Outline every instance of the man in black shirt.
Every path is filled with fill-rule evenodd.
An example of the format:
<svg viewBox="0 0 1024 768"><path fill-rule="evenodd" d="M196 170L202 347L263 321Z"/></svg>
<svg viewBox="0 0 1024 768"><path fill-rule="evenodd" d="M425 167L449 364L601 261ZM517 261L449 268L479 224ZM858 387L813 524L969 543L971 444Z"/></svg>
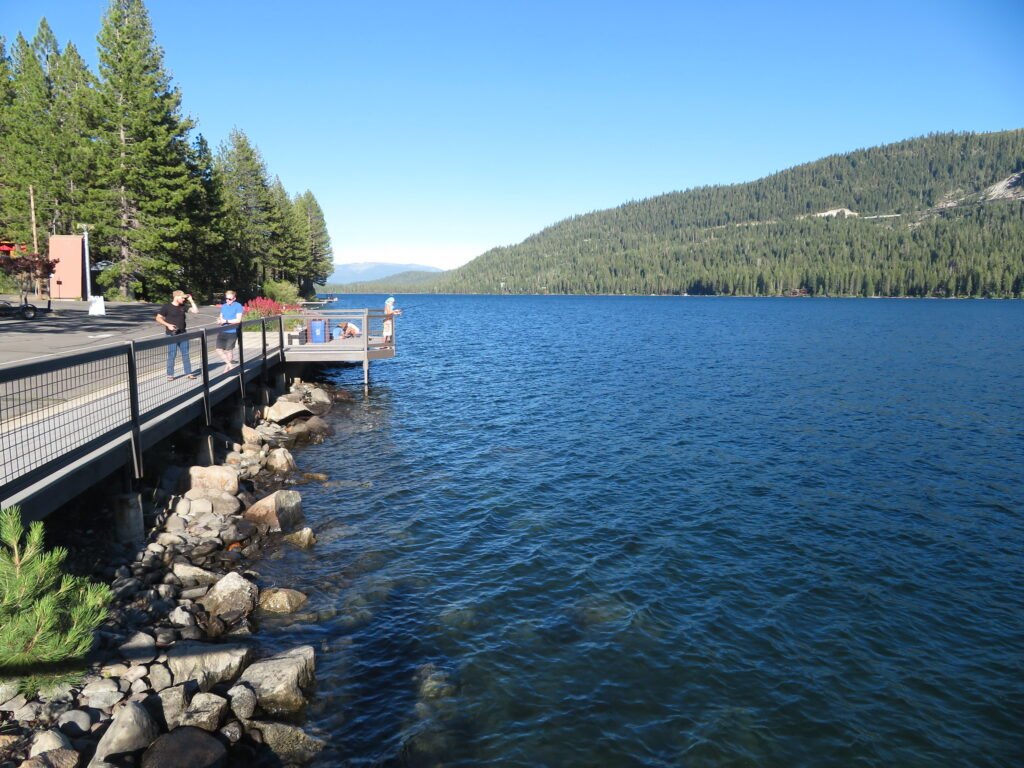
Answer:
<svg viewBox="0 0 1024 768"><path fill-rule="evenodd" d="M171 302L163 305L156 316L156 322L164 326L166 336L180 336L185 334L186 328L186 312L197 313L198 309L191 295L176 289L172 294ZM169 381L174 380L174 362L179 350L181 353L185 375L190 379L197 379L199 375L192 373L188 339L183 338L179 341L168 344L167 351L167 377ZM189 309L184 306L186 300L190 305Z"/></svg>

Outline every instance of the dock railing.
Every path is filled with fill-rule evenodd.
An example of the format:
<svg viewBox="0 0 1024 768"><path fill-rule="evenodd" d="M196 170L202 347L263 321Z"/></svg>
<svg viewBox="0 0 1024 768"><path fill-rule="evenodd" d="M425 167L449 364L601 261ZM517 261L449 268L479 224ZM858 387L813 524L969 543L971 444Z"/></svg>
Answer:
<svg viewBox="0 0 1024 768"><path fill-rule="evenodd" d="M218 326L210 326L178 335L129 341L84 352L0 368L0 505L18 503L31 489L78 460L90 460L105 452L129 449L134 477L142 477L142 450L149 445L145 433L157 426L174 412L201 401L206 424L210 423L210 406L234 393L234 380L244 396L246 383L265 372L270 365L283 361L284 327L281 315L243 321L237 350L238 366L227 372L215 352ZM188 340L190 366L197 378L184 377L180 354L175 362L175 378L169 381L166 370L168 347Z"/></svg>

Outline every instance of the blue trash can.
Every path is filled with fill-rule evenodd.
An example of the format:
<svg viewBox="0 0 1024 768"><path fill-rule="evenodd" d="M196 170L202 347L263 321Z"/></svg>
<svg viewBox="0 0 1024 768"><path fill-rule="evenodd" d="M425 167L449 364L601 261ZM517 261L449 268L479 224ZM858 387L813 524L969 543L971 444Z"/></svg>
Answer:
<svg viewBox="0 0 1024 768"><path fill-rule="evenodd" d="M342 327L339 325L333 328L331 332L332 340L337 340L341 339L343 334Z"/></svg>
<svg viewBox="0 0 1024 768"><path fill-rule="evenodd" d="M324 343L326 340L326 322L323 320L312 320L310 323L310 331L311 343Z"/></svg>

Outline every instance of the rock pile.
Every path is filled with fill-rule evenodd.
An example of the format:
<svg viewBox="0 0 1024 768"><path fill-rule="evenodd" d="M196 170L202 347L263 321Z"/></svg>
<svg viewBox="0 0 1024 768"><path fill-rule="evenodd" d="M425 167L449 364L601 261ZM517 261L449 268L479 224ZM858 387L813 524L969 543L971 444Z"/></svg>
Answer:
<svg viewBox="0 0 1024 768"><path fill-rule="evenodd" d="M98 642L89 674L73 684L55 684L29 699L18 692L17 681L0 682L0 718L11 721L0 730L0 768L137 765L144 768L221 766L269 759L276 765L300 765L312 759L325 744L299 727L306 705L306 692L314 682L315 651L305 645L262 659L252 621L256 611L293 612L306 603L306 595L291 589L260 588L245 564L258 557L268 534L281 531L293 545L306 549L316 543L312 530L302 527L301 494L279 486L298 469L289 449L301 441L323 439L331 429L321 417L331 406L332 394L300 382L268 408L260 424L242 429L242 443L232 443L221 465L188 468L188 491L171 497L147 544L132 563L118 567L112 585L115 599L107 622L97 632ZM258 496L254 489L279 487Z"/></svg>

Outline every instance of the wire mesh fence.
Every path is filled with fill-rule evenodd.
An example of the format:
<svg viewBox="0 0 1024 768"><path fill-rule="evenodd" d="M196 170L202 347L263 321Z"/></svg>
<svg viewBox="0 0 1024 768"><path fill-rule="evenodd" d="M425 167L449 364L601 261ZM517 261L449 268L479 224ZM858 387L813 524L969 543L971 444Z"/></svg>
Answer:
<svg viewBox="0 0 1024 768"><path fill-rule="evenodd" d="M130 351L123 347L79 355L59 365L49 362L0 371L0 449L3 461L0 470L0 485L5 485L45 466L124 432L131 422L131 394L129 386Z"/></svg>
<svg viewBox="0 0 1024 768"><path fill-rule="evenodd" d="M201 329L184 334L136 341L55 359L0 369L0 498L5 499L79 457L130 435L137 442L140 425L183 402L205 397L207 415L209 411L211 367L219 378L230 372L216 351L217 333ZM244 322L240 338L247 370L264 367L267 356L280 360L282 327L279 317Z"/></svg>

